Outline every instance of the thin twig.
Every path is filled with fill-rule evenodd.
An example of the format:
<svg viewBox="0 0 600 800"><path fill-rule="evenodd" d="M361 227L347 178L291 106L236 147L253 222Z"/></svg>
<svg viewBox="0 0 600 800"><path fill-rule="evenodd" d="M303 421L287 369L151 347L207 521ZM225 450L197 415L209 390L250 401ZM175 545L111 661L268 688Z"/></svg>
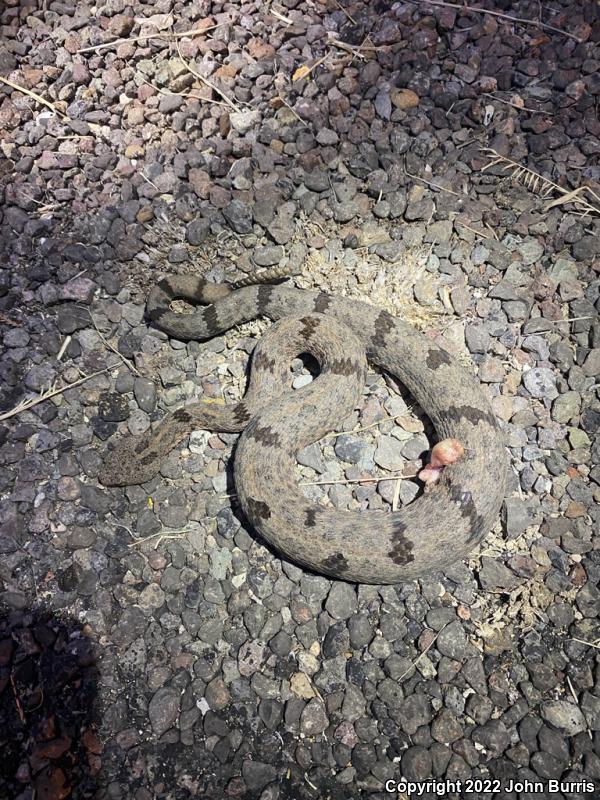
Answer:
<svg viewBox="0 0 600 800"><path fill-rule="evenodd" d="M538 109L534 109L526 106L520 106L516 104L502 98L498 97L494 94L485 92L483 95L497 101L510 106L518 110L547 115L548 116L553 116L552 112L547 112L543 110Z"/></svg>
<svg viewBox="0 0 600 800"><path fill-rule="evenodd" d="M337 40L332 40L328 43L333 46L343 50L363 60L366 60L366 57L360 52L358 48L351 46L344 42Z"/></svg>
<svg viewBox="0 0 600 800"><path fill-rule="evenodd" d="M562 319L552 320L546 320L547 322L554 323L558 323L571 322L589 320L597 318L595 315L589 315L585 316L575 317Z"/></svg>
<svg viewBox="0 0 600 800"><path fill-rule="evenodd" d="M444 2L441 0L420 0L422 2L439 7L448 7L457 9L463 11L479 13L497 17L521 24L530 25L534 27L538 27L573 39L579 43L583 43L581 39L575 35L563 30L537 20L517 17L503 13L478 7L474 7L457 3ZM419 0L413 0L418 4Z"/></svg>
<svg viewBox="0 0 600 800"><path fill-rule="evenodd" d="M163 539L175 539L182 538L186 534L192 532L191 529L183 529L169 533L163 531L138 539L127 545L130 548L138 546L155 538L159 538L155 545L154 549L158 548ZM124 527L122 524L120 527Z"/></svg>
<svg viewBox="0 0 600 800"><path fill-rule="evenodd" d="M282 103L287 107L296 118L298 120L302 123L304 123L304 121L298 114L286 101L281 95L278 95L278 99L280 99Z"/></svg>
<svg viewBox="0 0 600 800"><path fill-rule="evenodd" d="M294 74L292 78L292 82L303 79L307 77L330 56L330 53L326 53L326 54L315 62L312 66L308 67L305 65L299 68ZM302 73L300 77L295 77L298 71Z"/></svg>
<svg viewBox="0 0 600 800"><path fill-rule="evenodd" d="M88 311L92 323L98 335L105 346L119 357L131 371L139 377L142 377L141 373L137 369L134 364L115 348L105 337L99 329L91 312Z"/></svg>
<svg viewBox="0 0 600 800"><path fill-rule="evenodd" d="M597 642L591 642L574 637L570 637L572 641L574 641L593 648L598 649L600 650L600 640Z"/></svg>
<svg viewBox="0 0 600 800"><path fill-rule="evenodd" d="M64 354L72 339L72 335L67 335L56 357L57 361L61 360Z"/></svg>
<svg viewBox="0 0 600 800"><path fill-rule="evenodd" d="M11 673L10 678L11 687L15 704L19 718L24 725L25 722L25 717L22 705L18 696L14 677Z"/></svg>
<svg viewBox="0 0 600 800"><path fill-rule="evenodd" d="M397 475L365 477L353 479L344 479L313 481L305 481L299 482L298 486L316 486L339 485L359 484L388 481L396 481L406 478L415 476L407 476L400 474L395 474ZM237 492L228 494L220 495L220 499L228 499L237 497Z"/></svg>
<svg viewBox="0 0 600 800"><path fill-rule="evenodd" d="M343 485L360 483L377 482L396 480L404 478L406 476L399 474L401 475L377 476L353 479L324 480L322 481L310 481L300 482L300 486L338 485Z"/></svg>
<svg viewBox="0 0 600 800"><path fill-rule="evenodd" d="M570 677L566 674L566 679L569 689L577 707L580 708L579 700L572 683ZM593 736L586 719L586 727L589 738L593 740ZM585 715L583 715L584 719L585 721Z"/></svg>
<svg viewBox="0 0 600 800"><path fill-rule="evenodd" d="M189 72L212 89L214 91L222 97L225 101L236 113L240 113L241 109L217 86L208 79L204 77L191 66L184 58L181 52L178 41L176 41L176 46L178 54L183 64Z"/></svg>
<svg viewBox="0 0 600 800"><path fill-rule="evenodd" d="M278 19L282 21L286 24L289 25L293 24L293 20L285 16L276 10L271 8L270 10L269 8L270 13Z"/></svg>
<svg viewBox="0 0 600 800"><path fill-rule="evenodd" d="M146 84L162 95L188 97L199 101L221 106L226 107L228 103L216 100L204 98L190 92L176 92L172 90L168 90L160 87L142 78L142 83Z"/></svg>
<svg viewBox="0 0 600 800"><path fill-rule="evenodd" d="M37 102L47 107L64 119L69 119L69 117L63 112L58 109L55 105L38 94L26 88L19 85L4 77L0 76L0 82L20 92L33 99Z"/></svg>
<svg viewBox="0 0 600 800"><path fill-rule="evenodd" d="M336 432L332 432L322 437L323 439L330 438L335 438L344 435L356 434L373 428L388 422L403 418L409 415L413 407L409 406L405 412L394 416L389 416L374 422L369 425L352 430Z"/></svg>
<svg viewBox="0 0 600 800"><path fill-rule="evenodd" d="M83 383L101 374L111 371L114 367L108 367L81 378L60 388L56 388L55 382L44 392L37 396L29 399L20 401L13 409L0 415L0 421L7 419L33 407L38 404L43 402Z"/></svg>
<svg viewBox="0 0 600 800"><path fill-rule="evenodd" d="M448 621L437 633L434 637L429 645L425 649L405 671L395 681L399 683L412 669L416 668L417 663L422 659L431 648L441 633L449 623Z"/></svg>
<svg viewBox="0 0 600 800"><path fill-rule="evenodd" d="M342 5L339 1L340 0L335 0L336 4L338 7L346 16L353 25L357 25L356 21L352 16Z"/></svg>
<svg viewBox="0 0 600 800"><path fill-rule="evenodd" d="M482 231L478 231L465 223L457 219L455 223L467 229L477 235L487 239L491 239L493 237Z"/></svg>
<svg viewBox="0 0 600 800"><path fill-rule="evenodd" d="M418 180L433 188L438 189L459 197L462 195L452 190L435 183L427 181L419 176L414 175L408 172L405 166L404 171L406 175L414 180Z"/></svg>
<svg viewBox="0 0 600 800"><path fill-rule="evenodd" d="M391 509L393 511L397 511L398 507L400 492L402 482L402 478L399 478L395 486L392 500Z"/></svg>
<svg viewBox="0 0 600 800"><path fill-rule="evenodd" d="M480 151L492 160L481 168L482 173L493 166L500 166L504 172L509 173L511 178L521 183L529 190L535 192L539 189L542 197L546 198L554 191L562 196L549 203L545 209L546 213L550 208L563 204L572 203L584 211L586 216L591 213L600 215L600 195L588 186L580 186L573 190L566 189L550 179L541 175L534 170L502 155L492 148L484 147ZM599 203L598 207L580 195L586 193L590 195Z"/></svg>
<svg viewBox="0 0 600 800"><path fill-rule="evenodd" d="M76 55L88 52L95 52L122 44L157 38L172 39L180 38L188 36L200 35L214 29L232 23L224 22L202 29L192 29L181 32L172 32L172 31L141 34L137 36L121 38L108 42L93 46L87 46L76 51Z"/></svg>

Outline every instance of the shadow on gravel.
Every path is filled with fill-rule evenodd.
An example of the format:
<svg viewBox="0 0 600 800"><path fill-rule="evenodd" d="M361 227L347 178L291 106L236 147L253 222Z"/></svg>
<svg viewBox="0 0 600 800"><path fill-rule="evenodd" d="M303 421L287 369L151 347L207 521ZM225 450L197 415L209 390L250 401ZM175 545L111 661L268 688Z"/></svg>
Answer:
<svg viewBox="0 0 600 800"><path fill-rule="evenodd" d="M12 800L53 800L93 798L96 788L95 774L99 768L101 747L92 718L96 693L97 673L93 641L86 636L80 623L66 616L59 617L41 609L0 612L0 797Z"/></svg>

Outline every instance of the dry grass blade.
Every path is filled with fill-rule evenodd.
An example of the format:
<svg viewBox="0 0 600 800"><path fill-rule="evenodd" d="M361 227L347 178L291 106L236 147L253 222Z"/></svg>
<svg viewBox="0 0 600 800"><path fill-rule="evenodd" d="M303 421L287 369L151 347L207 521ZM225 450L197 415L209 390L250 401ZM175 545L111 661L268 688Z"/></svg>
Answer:
<svg viewBox="0 0 600 800"><path fill-rule="evenodd" d="M556 33L573 39L581 44L581 39L575 35L551 25L535 20L513 16L501 12L478 7L469 6L465 4L446 2L442 0L420 0L426 4L441 7L445 7L454 8L463 11L485 14L521 24L529 25Z"/></svg>
<svg viewBox="0 0 600 800"><path fill-rule="evenodd" d="M547 212L554 207L572 203L578 212L586 216L592 214L600 215L600 197L594 190L587 186L580 186L573 190L569 190L564 188L550 179L541 175L533 170L500 154L492 148L482 148L481 152L490 158L489 162L481 168L482 173L494 166L499 166L514 180L520 183L530 191L538 193L542 198L546 198L557 192L560 196L547 205L543 211Z"/></svg>
<svg viewBox="0 0 600 800"><path fill-rule="evenodd" d="M204 34L229 23L219 23L211 26L199 29L192 29L180 32L166 31L142 34L132 37L126 37L91 46L87 46L76 51L77 54L92 52L97 52L101 50L118 46L125 43L133 43L146 40L155 39L173 39Z"/></svg>
<svg viewBox="0 0 600 800"><path fill-rule="evenodd" d="M99 329L95 320L91 312L88 311L92 323L97 333L101 340L107 348L117 355L130 370L139 377L142 377L140 373L132 362L128 359L116 348L109 342Z"/></svg>
<svg viewBox="0 0 600 800"><path fill-rule="evenodd" d="M36 102L45 106L64 119L68 119L68 116L57 108L54 104L44 98L40 95L26 88L19 85L4 77L0 76L0 82L18 91L35 100Z"/></svg>
<svg viewBox="0 0 600 800"><path fill-rule="evenodd" d="M50 385L48 389L35 397L20 401L13 409L0 415L0 421L10 418L68 390L77 386L101 374L108 372L114 368L110 367L93 373L57 389L55 382Z"/></svg>
<svg viewBox="0 0 600 800"><path fill-rule="evenodd" d="M211 88L215 92L220 95L229 107L233 109L236 113L240 113L241 109L217 86L208 79L204 77L185 60L182 54L179 46L179 42L176 42L177 51L182 63L188 71L198 79Z"/></svg>

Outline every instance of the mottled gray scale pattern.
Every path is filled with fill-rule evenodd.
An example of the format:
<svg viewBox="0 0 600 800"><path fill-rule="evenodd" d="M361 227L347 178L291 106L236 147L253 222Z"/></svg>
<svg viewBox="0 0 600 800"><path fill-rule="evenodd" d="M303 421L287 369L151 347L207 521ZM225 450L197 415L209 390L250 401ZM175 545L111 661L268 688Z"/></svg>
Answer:
<svg viewBox="0 0 600 800"><path fill-rule="evenodd" d="M119 486L144 483L156 476L166 455L194 429L237 431L243 428L236 450L234 469L235 488L242 509L257 532L283 555L308 568L350 581L374 583L395 583L419 578L465 557L496 521L504 495L508 459L498 424L483 387L449 355L400 319L367 303L281 285L245 286L234 291L226 284L204 284L191 276L169 277L152 289L146 311L162 330L180 340L207 339L262 314L277 322L262 338L243 403L223 407L207 402L194 403L164 418L151 432L122 438L106 457L100 478L105 485ZM366 369L365 350L373 362L399 379L434 423L439 438L460 438L466 455L447 468L434 488L398 511L357 513L310 504L293 481L294 453L325 435L352 411L364 384ZM317 377L300 391L289 391L288 363L303 352L313 352L323 367ZM172 297L182 297L205 306L184 316L169 309Z"/></svg>
<svg viewBox="0 0 600 800"><path fill-rule="evenodd" d="M263 350L254 354L252 364L254 369L264 371L268 371L273 374L276 372L277 363L275 359L270 356Z"/></svg>

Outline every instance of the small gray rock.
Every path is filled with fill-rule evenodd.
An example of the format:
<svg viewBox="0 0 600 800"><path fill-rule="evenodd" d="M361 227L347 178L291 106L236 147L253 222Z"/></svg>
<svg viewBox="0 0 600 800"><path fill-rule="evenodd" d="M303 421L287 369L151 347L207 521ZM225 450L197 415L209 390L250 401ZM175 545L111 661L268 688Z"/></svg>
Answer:
<svg viewBox="0 0 600 800"><path fill-rule="evenodd" d="M314 736L323 732L328 727L329 722L323 702L320 698L315 697L309 701L303 710L300 719L300 730L306 736Z"/></svg>
<svg viewBox="0 0 600 800"><path fill-rule="evenodd" d="M543 719L548 722L568 736L573 736L586 730L586 722L582 712L578 706L571 702L563 700L557 700L553 701L547 701L540 706L540 712Z"/></svg>
<svg viewBox="0 0 600 800"><path fill-rule="evenodd" d="M148 710L149 719L155 734L160 736L173 726L177 718L179 711L179 693L172 688L168 687L161 687L154 695L149 703Z"/></svg>
<svg viewBox="0 0 600 800"><path fill-rule="evenodd" d="M523 384L531 396L538 398L544 398L553 399L557 397L558 393L556 385L556 377L552 369L542 367L536 367L523 372Z"/></svg>
<svg viewBox="0 0 600 800"><path fill-rule="evenodd" d="M348 619L356 612L358 601L355 588L350 584L338 581L333 584L326 601L325 606L328 613L335 619L341 620Z"/></svg>

